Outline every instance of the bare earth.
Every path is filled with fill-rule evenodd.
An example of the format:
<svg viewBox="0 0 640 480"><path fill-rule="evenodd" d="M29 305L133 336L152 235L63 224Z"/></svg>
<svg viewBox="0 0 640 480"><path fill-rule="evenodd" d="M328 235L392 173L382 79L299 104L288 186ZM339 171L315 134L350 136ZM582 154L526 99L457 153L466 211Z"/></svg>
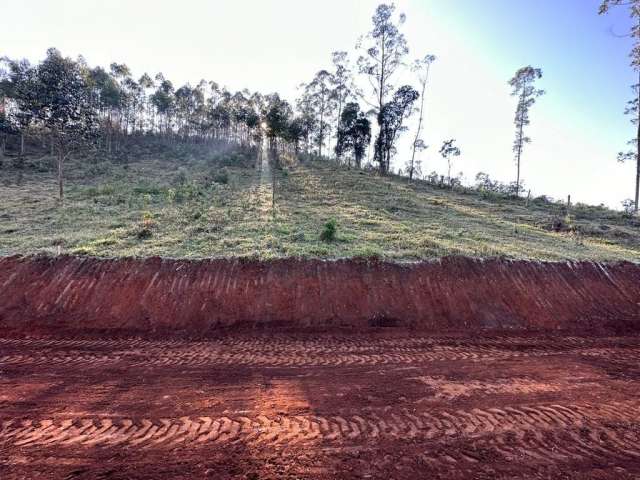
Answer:
<svg viewBox="0 0 640 480"><path fill-rule="evenodd" d="M26 336L15 331L0 336L0 479L179 479L382 478L386 479L447 478L625 479L640 478L640 337L572 337L527 334L430 336L414 332L392 330L368 334L256 333L197 339L67 334Z"/></svg>

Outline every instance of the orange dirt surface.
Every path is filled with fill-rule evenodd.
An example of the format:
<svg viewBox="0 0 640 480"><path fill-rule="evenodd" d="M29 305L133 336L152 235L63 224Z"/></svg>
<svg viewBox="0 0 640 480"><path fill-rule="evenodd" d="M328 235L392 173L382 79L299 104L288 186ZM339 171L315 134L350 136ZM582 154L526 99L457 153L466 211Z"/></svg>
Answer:
<svg viewBox="0 0 640 480"><path fill-rule="evenodd" d="M366 333L269 333L249 332L190 338L174 335L93 334L86 332L4 331L0 336L0 479L25 479L439 479L640 479L640 336L575 336L526 332L432 335L396 329L373 329Z"/></svg>
<svg viewBox="0 0 640 480"><path fill-rule="evenodd" d="M103 259L61 256L57 257L0 257L0 327L44 327L92 329L132 329L144 331L182 330L200 333L227 327L250 325L272 329L277 326L323 328L340 326L358 329L383 326L400 326L439 332L455 330L468 332L481 329L554 330L624 334L640 330L640 265L626 262L607 264L588 262L561 263L499 260L479 260L461 257L409 264L351 260L330 261L289 259L263 262L246 260Z"/></svg>

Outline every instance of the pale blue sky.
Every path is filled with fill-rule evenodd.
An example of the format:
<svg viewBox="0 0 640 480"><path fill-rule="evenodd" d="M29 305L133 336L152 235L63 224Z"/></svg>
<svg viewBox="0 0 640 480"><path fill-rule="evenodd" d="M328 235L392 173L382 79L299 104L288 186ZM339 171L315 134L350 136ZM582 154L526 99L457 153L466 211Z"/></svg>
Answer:
<svg viewBox="0 0 640 480"><path fill-rule="evenodd" d="M413 58L430 52L438 56L428 93L425 139L430 148L423 154L423 170L445 172L445 162L436 155L443 138L456 137L463 153L455 163L455 171L462 170L469 182L480 169L503 181L511 181L516 173L511 151L515 102L506 83L518 67L530 64L543 69L544 76L539 85L548 92L531 111L533 144L523 154L523 177L535 194L546 193L561 199L570 193L576 201L607 204L616 208L633 193L633 165L616 163L616 154L635 133L622 113L635 77L628 65L629 40L611 34L627 32L628 22L623 11L603 18L597 15L598 0L398 0L398 10L407 13L406 34ZM181 0L109 0L27 0L19 2L0 0L0 55L40 60L48 47L55 46L68 56L84 55L91 65L108 65L111 61L126 62L135 74L162 72L176 84L212 79L232 89L246 88L267 92L276 91L293 100L298 83L310 79L317 70L330 67L330 52L340 49L353 53L358 36L367 31L377 1L350 0ZM406 134L395 168L403 164L409 138ZM410 73L398 77L397 83L412 82Z"/></svg>

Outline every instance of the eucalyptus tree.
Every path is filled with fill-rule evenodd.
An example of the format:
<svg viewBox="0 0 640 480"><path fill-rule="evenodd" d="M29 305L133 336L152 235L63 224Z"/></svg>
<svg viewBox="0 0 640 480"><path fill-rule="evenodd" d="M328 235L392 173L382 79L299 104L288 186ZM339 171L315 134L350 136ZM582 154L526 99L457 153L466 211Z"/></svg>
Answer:
<svg viewBox="0 0 640 480"><path fill-rule="evenodd" d="M599 14L605 14L615 7L628 7L630 16L632 20L632 25L628 34L633 40L633 46L629 55L631 59L630 65L636 73L637 77L637 81L631 88L635 96L627 103L625 110L625 114L631 116L631 123L636 126L636 136L627 143L634 148L627 152L620 152L618 155L618 161L622 162L631 161L635 161L636 165L635 198L633 210L637 216L639 210L640 196L640 83L640 0L603 0L599 9Z"/></svg>
<svg viewBox="0 0 640 480"><path fill-rule="evenodd" d="M24 156L25 142L25 137L30 126L35 121L34 110L37 104L37 99L35 96L35 77L36 69L26 60L22 60L18 61L9 59L5 59L8 67L4 87L5 95L10 101L10 108L4 108L6 119L6 132L18 132L20 136L20 156Z"/></svg>
<svg viewBox="0 0 640 480"><path fill-rule="evenodd" d="M360 106L355 102L351 102L346 104L342 112L338 132L338 138L336 146L336 154L339 159L345 153L352 152L355 164L360 169L362 159L371 140L371 123L364 113L360 111ZM348 165L351 166L351 158L349 158Z"/></svg>
<svg viewBox="0 0 640 480"><path fill-rule="evenodd" d="M313 133L317 128L317 121L312 103L311 98L303 92L303 94L296 100L296 106L302 127L302 138L304 141L305 149L305 153L309 154L312 144L312 137Z"/></svg>
<svg viewBox="0 0 640 480"><path fill-rule="evenodd" d="M419 98L419 94L412 86L406 85L399 88L394 94L392 100L386 103L378 116L378 122L380 126L380 131L379 138L382 140L379 145L380 151L379 161L383 171L388 172L390 168L391 158L395 146L395 142L399 134L407 129L404 125L404 120L410 116L413 111L414 102Z"/></svg>
<svg viewBox="0 0 640 480"><path fill-rule="evenodd" d="M454 186L453 185L451 174L452 161L452 157L456 157L460 156L461 152L459 148L455 145L456 139L451 139L443 142L443 144L439 152L442 157L447 161L448 165L448 174L447 178L450 186Z"/></svg>
<svg viewBox="0 0 640 480"><path fill-rule="evenodd" d="M91 104L91 92L87 77L76 62L69 58L63 56L56 49L49 49L45 60L40 63L37 68L34 91L37 101L36 116L50 135L57 156L59 197L61 203L64 195L63 182L63 166L65 161L71 153L92 143L96 133L97 123L96 113Z"/></svg>
<svg viewBox="0 0 640 480"><path fill-rule="evenodd" d="M343 51L336 51L332 53L332 60L335 70L333 74L333 96L335 100L337 109L336 116L336 137L337 137L343 109L347 101L352 94L351 88L352 80L352 75L347 52ZM337 155L338 150L335 151Z"/></svg>
<svg viewBox="0 0 640 480"><path fill-rule="evenodd" d="M270 147L275 150L277 149L282 140L286 140L289 130L290 122L293 116L293 111L289 103L285 100L281 99L277 92L268 96L267 105L267 109L265 117L267 128L267 136L270 141Z"/></svg>
<svg viewBox="0 0 640 480"><path fill-rule="evenodd" d="M116 129L115 121L116 113L124 101L122 99L123 93L114 77L111 73L106 71L101 67L96 67L89 71L88 78L92 93L91 98L93 108L97 110L102 126L102 135L108 154L112 154L112 148L114 133Z"/></svg>
<svg viewBox="0 0 640 480"><path fill-rule="evenodd" d="M317 143L318 155L322 157L322 149L330 129L329 121L336 107L336 102L332 88L334 81L334 76L329 72L325 70L321 70L315 76L311 82L305 86L303 96L306 97L305 101L313 114L316 118L316 126L315 135Z"/></svg>
<svg viewBox="0 0 640 480"><path fill-rule="evenodd" d="M6 140L9 135L14 135L18 131L12 119L9 115L8 108L8 102L10 98L11 83L9 77L9 70L8 65L11 59L5 58L0 58L0 158L5 155L6 144Z"/></svg>
<svg viewBox="0 0 640 480"><path fill-rule="evenodd" d="M144 131L148 121L149 130L153 133L155 127L154 120L154 111L152 103L150 101L150 93L155 86L154 80L145 72L138 80L138 84L141 90L142 105L141 114L139 121L140 128Z"/></svg>
<svg viewBox="0 0 640 480"><path fill-rule="evenodd" d="M537 98L545 94L544 90L535 89L535 81L543 77L541 69L528 66L519 69L508 83L512 88L511 95L518 98L518 102L514 121L516 128L516 132L513 149L517 166L516 187L515 195L518 196L520 189L520 182L521 160L524 144L531 143L531 138L525 135L524 131L524 127L530 125L529 110L535 103Z"/></svg>
<svg viewBox="0 0 640 480"><path fill-rule="evenodd" d="M420 95L421 100L419 110L419 116L417 130L412 145L412 154L408 169L409 181L413 179L414 173L416 169L415 157L417 152L426 149L425 143L421 136L424 118L424 110L426 87L428 82L431 64L436 60L436 57L432 55L425 55L425 57L416 60L412 66L412 71L416 73L421 90Z"/></svg>
<svg viewBox="0 0 640 480"><path fill-rule="evenodd" d="M367 78L374 99L369 101L364 94L360 93L361 97L373 108L378 120L379 133L375 143L374 160L379 163L381 173L386 174L389 166L384 158L384 150L389 143L388 139L384 139L385 131L381 122L384 117L380 115L386 103L388 97L394 89L392 82L393 76L403 64L404 57L408 54L408 48L406 40L400 28L407 18L401 13L396 21L394 18L395 6L391 4L379 4L372 18L372 30L358 41L357 48L362 52L357 61L359 72Z"/></svg>
<svg viewBox="0 0 640 480"><path fill-rule="evenodd" d="M157 83L156 91L152 94L150 99L158 115L163 121L163 128L159 126L159 131L167 137L170 137L172 119L175 109L174 85L160 73L155 76Z"/></svg>

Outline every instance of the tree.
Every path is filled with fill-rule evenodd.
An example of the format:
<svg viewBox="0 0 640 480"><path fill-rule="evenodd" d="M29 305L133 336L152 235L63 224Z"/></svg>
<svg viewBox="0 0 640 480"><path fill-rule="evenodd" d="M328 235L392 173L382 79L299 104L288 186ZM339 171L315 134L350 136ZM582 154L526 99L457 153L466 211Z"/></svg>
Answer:
<svg viewBox="0 0 640 480"><path fill-rule="evenodd" d="M289 129L291 119L293 115L292 108L286 100L281 99L278 94L273 94L269 96L268 105L268 109L265 116L268 128L267 133L268 138L271 140L271 148L275 150L277 146L278 139L286 139L290 132Z"/></svg>
<svg viewBox="0 0 640 480"><path fill-rule="evenodd" d="M537 98L545 94L544 90L535 89L534 82L542 77L542 71L540 69L527 66L519 69L509 83L513 90L511 95L519 98L514 121L516 128L516 133L513 148L517 165L516 188L516 196L519 196L520 184L520 172L521 158L524 144L530 143L532 139L524 134L524 127L530 125L529 110L535 103Z"/></svg>
<svg viewBox="0 0 640 480"><path fill-rule="evenodd" d="M380 127L378 148L380 152L378 157L381 167L381 171L388 172L396 139L400 133L407 129L403 125L404 121L413 111L413 105L420 95L412 86L406 85L399 88L395 93L392 100L383 106L383 108L378 116L378 123Z"/></svg>
<svg viewBox="0 0 640 480"><path fill-rule="evenodd" d="M630 53L631 63L631 67L635 70L638 77L638 82L631 87L634 93L634 98L629 101L625 110L625 114L632 116L631 123L636 125L636 137L628 142L635 149L627 152L620 152L618 155L618 161L622 162L631 161L636 161L636 174L634 214L638 214L640 195L640 111L639 107L640 101L640 0L603 0L599 10L599 14L605 14L609 12L612 7L629 7L629 14L634 22L628 35L633 39L634 43Z"/></svg>
<svg viewBox="0 0 640 480"><path fill-rule="evenodd" d="M448 167L448 174L447 178L450 186L453 186L452 178L451 177L452 157L460 156L461 152L459 148L453 144L457 141L455 139L451 139L444 142L439 152L443 158L447 159Z"/></svg>
<svg viewBox="0 0 640 480"><path fill-rule="evenodd" d="M351 72L349 64L347 52L341 51L336 51L332 53L332 61L334 65L335 71L332 75L334 88L332 94L337 106L336 125L336 137L338 134L339 127L341 120L342 112L347 100L351 94L350 81L351 83ZM336 154L339 159L338 149L336 149Z"/></svg>
<svg viewBox="0 0 640 480"><path fill-rule="evenodd" d="M95 110L91 108L91 94L89 86L77 62L63 56L56 49L49 49L45 60L38 66L35 83L37 103L36 115L50 135L56 152L58 169L59 199L63 201L63 165L68 156L79 148L85 146L94 138L97 121Z"/></svg>
<svg viewBox="0 0 640 480"><path fill-rule="evenodd" d="M6 94L13 102L13 107L7 116L5 132L13 130L19 132L20 136L20 156L24 156L25 136L27 131L34 120L34 111L36 103L34 82L35 72L35 68L31 66L27 60L15 61L16 60L5 59L8 66L8 74L4 89Z"/></svg>
<svg viewBox="0 0 640 480"><path fill-rule="evenodd" d="M379 132L375 142L374 161L379 163L381 174L387 174L389 165L385 162L384 153L385 149L389 144L389 140L384 138L385 130L381 122L385 116L380 114L386 103L386 99L393 90L391 81L394 74L402 64L403 59L408 52L407 42L404 36L400 31L400 27L406 20L405 14L401 14L396 22L392 19L396 7L392 4L380 4L372 18L373 28L366 36L360 39L357 46L363 53L358 60L359 72L367 77L375 99L371 101L360 93L361 97L373 107L378 119Z"/></svg>
<svg viewBox="0 0 640 480"><path fill-rule="evenodd" d="M408 170L409 182L413 179L415 167L415 158L416 152L426 149L425 141L421 139L421 137L424 115L424 109L426 86L428 81L430 68L431 64L435 61L436 57L432 55L427 55L421 59L416 60L412 66L412 70L417 74L421 89L421 100L420 104L418 125L412 146L412 154Z"/></svg>
<svg viewBox="0 0 640 480"><path fill-rule="evenodd" d="M361 168L361 162L371 138L371 125L365 114L361 112L358 103L351 102L346 104L342 113L338 130L338 138L336 146L336 154L339 158L344 154L348 152L352 152L357 167ZM349 160L349 166L351 166L351 160Z"/></svg>
<svg viewBox="0 0 640 480"><path fill-rule="evenodd" d="M332 74L325 70L322 70L317 73L312 81L304 87L304 94L307 98L308 105L316 118L316 135L318 150L318 155L322 157L322 148L330 128L328 120L335 110L336 104L334 93L332 89L332 84L334 84L335 80Z"/></svg>

